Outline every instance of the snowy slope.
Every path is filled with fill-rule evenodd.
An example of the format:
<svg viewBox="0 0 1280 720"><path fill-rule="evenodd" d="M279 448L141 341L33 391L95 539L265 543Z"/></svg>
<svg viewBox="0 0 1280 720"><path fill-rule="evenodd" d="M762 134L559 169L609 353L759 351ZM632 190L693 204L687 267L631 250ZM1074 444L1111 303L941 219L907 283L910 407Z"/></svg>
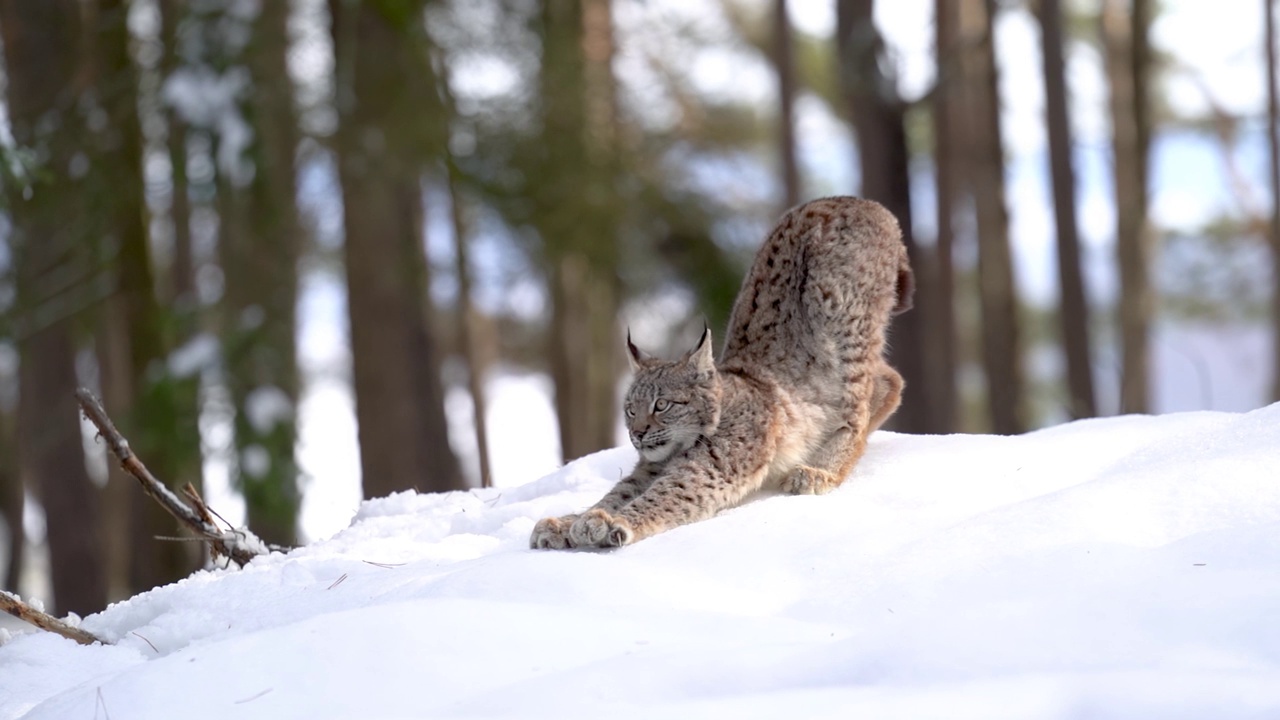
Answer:
<svg viewBox="0 0 1280 720"><path fill-rule="evenodd" d="M619 717L848 718L1213 718L1280 717L1280 404L1246 414L1202 413L1083 421L1018 437L876 435L848 485L825 497L772 497L612 553L529 551L526 540L536 518L580 509L597 499L635 460L627 448L599 453L520 488L434 496L403 494L366 503L350 527L329 540L231 572L207 572L129 600L84 620L84 627L119 643L85 648L46 633L17 636L0 648L0 718L247 718L558 717L583 711Z"/></svg>

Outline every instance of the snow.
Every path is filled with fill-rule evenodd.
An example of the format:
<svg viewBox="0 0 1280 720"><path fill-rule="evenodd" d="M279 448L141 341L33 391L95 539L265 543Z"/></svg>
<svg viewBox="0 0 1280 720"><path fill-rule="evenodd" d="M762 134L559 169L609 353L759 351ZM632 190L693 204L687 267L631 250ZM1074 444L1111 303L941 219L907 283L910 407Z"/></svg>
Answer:
<svg viewBox="0 0 1280 720"><path fill-rule="evenodd" d="M350 526L326 541L256 560L243 570L208 570L85 617L81 626L117 644L85 647L46 633L18 634L0 649L0 718L126 717L131 718L214 718L561 717L568 708L620 717L1246 718L1280 715L1280 404L1243 414L1203 412L1081 421L1017 437L875 435L849 483L825 497L770 497L614 552L528 551L528 535L537 517L579 510L598 498L636 459L631 449L605 450L520 487L435 495L404 493L365 502Z"/></svg>
<svg viewBox="0 0 1280 720"><path fill-rule="evenodd" d="M254 388L246 397L244 409L250 425L259 435L267 435L279 424L293 418L293 404L286 393L277 386L265 385Z"/></svg>
<svg viewBox="0 0 1280 720"><path fill-rule="evenodd" d="M203 370L216 366L219 360L220 344L214 336L208 333L199 333L171 353L167 359L168 374L176 378L185 378L190 377Z"/></svg>

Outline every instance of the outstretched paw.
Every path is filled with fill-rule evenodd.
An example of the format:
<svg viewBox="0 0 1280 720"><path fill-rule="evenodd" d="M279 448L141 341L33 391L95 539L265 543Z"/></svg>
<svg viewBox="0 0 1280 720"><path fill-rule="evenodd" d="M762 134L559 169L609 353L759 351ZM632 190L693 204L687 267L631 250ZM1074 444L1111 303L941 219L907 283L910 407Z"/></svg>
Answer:
<svg viewBox="0 0 1280 720"><path fill-rule="evenodd" d="M630 544L635 536L634 530L628 521L620 517L611 515L602 509L594 509L585 513L572 524L569 533L570 545L576 547L619 547Z"/></svg>
<svg viewBox="0 0 1280 720"><path fill-rule="evenodd" d="M792 470L784 479L781 486L783 492L799 495L816 495L825 494L839 487L841 480L831 473L823 470L806 466L800 466Z"/></svg>
<svg viewBox="0 0 1280 720"><path fill-rule="evenodd" d="M530 548L535 549L567 549L575 546L570 539L570 528L579 517L578 515L569 515L556 518L544 518L535 525L530 541Z"/></svg>

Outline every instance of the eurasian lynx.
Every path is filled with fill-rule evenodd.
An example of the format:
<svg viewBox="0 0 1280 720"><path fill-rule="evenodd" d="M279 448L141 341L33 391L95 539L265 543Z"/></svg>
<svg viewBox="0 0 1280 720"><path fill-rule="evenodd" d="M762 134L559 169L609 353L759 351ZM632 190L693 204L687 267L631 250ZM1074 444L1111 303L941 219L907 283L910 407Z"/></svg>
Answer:
<svg viewBox="0 0 1280 720"><path fill-rule="evenodd" d="M889 317L911 307L912 277L896 219L878 203L841 196L813 201L786 213L758 253L732 310L726 343L719 364L713 361L710 330L705 331L697 348L673 363L654 360L626 341L635 376L624 404L630 438L642 457L634 471L584 514L540 520L530 540L533 548L604 547L625 545L678 526L708 518L764 488L799 494L823 494L839 486L865 450L867 436L897 410L903 385L902 377L885 363L883 353Z"/></svg>

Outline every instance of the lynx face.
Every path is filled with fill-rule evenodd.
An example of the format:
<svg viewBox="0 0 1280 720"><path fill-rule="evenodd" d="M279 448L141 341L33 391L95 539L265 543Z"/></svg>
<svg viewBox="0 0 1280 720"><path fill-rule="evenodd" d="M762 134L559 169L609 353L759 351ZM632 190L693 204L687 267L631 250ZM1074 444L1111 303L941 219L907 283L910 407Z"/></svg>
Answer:
<svg viewBox="0 0 1280 720"><path fill-rule="evenodd" d="M706 330L698 347L680 359L672 362L656 360L636 348L628 338L628 353L635 375L624 402L624 413L630 440L644 459L651 462L661 462L692 447L701 437L713 434L719 422L720 408L720 383L713 361L710 332Z"/></svg>

